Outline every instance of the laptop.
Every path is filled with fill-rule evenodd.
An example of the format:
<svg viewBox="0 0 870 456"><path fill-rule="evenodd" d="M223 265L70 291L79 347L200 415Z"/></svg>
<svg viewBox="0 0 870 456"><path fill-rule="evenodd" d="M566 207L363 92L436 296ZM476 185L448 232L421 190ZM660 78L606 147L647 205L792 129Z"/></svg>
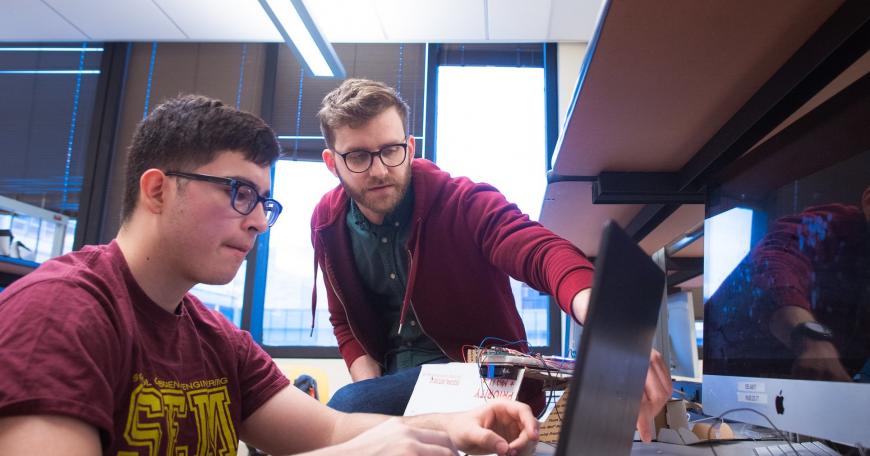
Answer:
<svg viewBox="0 0 870 456"><path fill-rule="evenodd" d="M561 429L555 452L551 446L539 443L537 454L562 456L593 455L621 456L630 454L643 388L649 365L650 353L664 291L665 274L614 221L609 221L604 229L601 247L595 263L596 270L586 324L583 329Z"/></svg>

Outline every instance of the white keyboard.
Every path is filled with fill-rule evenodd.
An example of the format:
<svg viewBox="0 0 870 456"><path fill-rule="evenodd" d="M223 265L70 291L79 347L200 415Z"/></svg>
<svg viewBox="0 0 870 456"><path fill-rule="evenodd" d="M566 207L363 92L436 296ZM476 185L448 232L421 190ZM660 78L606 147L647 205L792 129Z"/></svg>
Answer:
<svg viewBox="0 0 870 456"><path fill-rule="evenodd" d="M798 455L803 456L841 456L839 453L819 442L806 442L804 443L793 443L794 450L787 444L776 445L764 447L758 447L753 450L756 456L795 456L795 449Z"/></svg>

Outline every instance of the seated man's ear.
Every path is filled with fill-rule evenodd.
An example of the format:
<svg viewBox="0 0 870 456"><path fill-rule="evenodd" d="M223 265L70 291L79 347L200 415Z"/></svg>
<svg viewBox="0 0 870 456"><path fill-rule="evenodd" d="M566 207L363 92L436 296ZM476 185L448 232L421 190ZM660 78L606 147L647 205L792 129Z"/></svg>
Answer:
<svg viewBox="0 0 870 456"><path fill-rule="evenodd" d="M416 141L414 135L408 135L407 139L408 147L407 151L408 155L408 159L409 163L415 158L416 148Z"/></svg>
<svg viewBox="0 0 870 456"><path fill-rule="evenodd" d="M144 172L140 178L139 187L140 192L139 197L139 203L146 211L156 214L162 213L165 206L165 199L167 195L167 185L171 182L162 171L158 169L152 168Z"/></svg>

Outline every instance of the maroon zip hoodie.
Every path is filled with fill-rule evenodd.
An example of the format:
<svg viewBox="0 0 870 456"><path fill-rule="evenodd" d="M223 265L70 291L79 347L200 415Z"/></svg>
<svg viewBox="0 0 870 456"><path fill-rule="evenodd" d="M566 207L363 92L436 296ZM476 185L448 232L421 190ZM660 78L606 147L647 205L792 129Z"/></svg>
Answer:
<svg viewBox="0 0 870 456"><path fill-rule="evenodd" d="M526 340L526 334L511 292L508 275L555 296L560 307L569 314L573 297L583 289L591 287L593 267L582 251L529 218L492 186L475 183L464 177L454 178L427 160L415 159L412 163L413 207L408 245L410 260L408 285L402 311L402 321L406 323L409 313L413 312L422 330L454 361L462 361L463 346L477 346L488 336L508 341ZM323 196L311 218L312 239L315 255L315 275L318 264L324 273L330 317L342 356L349 367L360 355L367 354L383 365L387 344L387 327L376 313L355 266L349 234L345 221L349 207L347 194L340 185ZM316 307L316 287L312 301L312 315ZM523 343L513 348L525 351L529 348ZM496 341L487 344L504 345Z"/></svg>

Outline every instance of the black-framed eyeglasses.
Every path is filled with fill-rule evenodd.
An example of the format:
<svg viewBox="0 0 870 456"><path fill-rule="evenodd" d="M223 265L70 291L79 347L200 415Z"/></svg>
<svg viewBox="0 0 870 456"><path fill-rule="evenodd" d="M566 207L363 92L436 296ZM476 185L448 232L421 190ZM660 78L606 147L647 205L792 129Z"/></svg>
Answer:
<svg viewBox="0 0 870 456"><path fill-rule="evenodd" d="M273 199L260 196L254 186L246 182L237 179L176 171L166 171L164 174L168 176L174 176L194 180L203 181L230 187L231 201L231 206L234 210L243 215L247 215L251 213L259 203L262 203L268 227L271 227L276 221L282 210L282 205Z"/></svg>
<svg viewBox="0 0 870 456"><path fill-rule="evenodd" d="M362 173L368 171L371 167L375 156L377 155L384 166L389 167L396 167L404 163L407 155L408 143L397 143L384 146L379 150L374 152L363 150L357 150L345 153L336 152L344 161L347 167L351 172L358 173Z"/></svg>

